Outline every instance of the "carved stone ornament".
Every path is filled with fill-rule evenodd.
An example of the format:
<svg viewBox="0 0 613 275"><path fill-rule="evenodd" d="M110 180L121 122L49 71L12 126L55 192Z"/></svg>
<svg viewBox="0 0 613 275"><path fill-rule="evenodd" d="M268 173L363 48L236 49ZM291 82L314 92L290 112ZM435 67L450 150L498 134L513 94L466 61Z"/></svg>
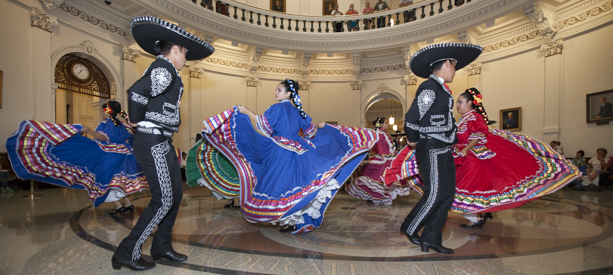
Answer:
<svg viewBox="0 0 613 275"><path fill-rule="evenodd" d="M403 54L405 63L405 67L408 72L411 73L410 64L410 60L413 54L411 51L410 46L403 46L401 50Z"/></svg>
<svg viewBox="0 0 613 275"><path fill-rule="evenodd" d="M310 70L308 68L308 67L310 63L311 53L303 53L303 58L301 68L301 75L303 76L307 76L310 72Z"/></svg>
<svg viewBox="0 0 613 275"><path fill-rule="evenodd" d="M554 17L552 16L548 16L538 5L532 4L524 7L523 11L527 18L530 19L531 23L535 24L539 31L540 35L547 38L551 38L555 35L556 31L554 29L554 25L549 23L548 17Z"/></svg>
<svg viewBox="0 0 613 275"><path fill-rule="evenodd" d="M471 37L467 31L461 31L457 33L457 36L460 42L463 43L472 44L472 40Z"/></svg>
<svg viewBox="0 0 613 275"><path fill-rule="evenodd" d="M247 86L250 87L257 87L257 85L259 82L260 81L259 78L251 76L247 76L246 78Z"/></svg>
<svg viewBox="0 0 613 275"><path fill-rule="evenodd" d="M310 90L310 85L312 84L311 81L307 80L301 80L299 81L300 89L301 90L307 91Z"/></svg>
<svg viewBox="0 0 613 275"><path fill-rule="evenodd" d="M250 69L249 70L251 74L255 73L258 70L259 66L259 61L263 52L263 48L259 47L257 48L256 48L252 58L252 61L250 65Z"/></svg>
<svg viewBox="0 0 613 275"><path fill-rule="evenodd" d="M125 46L124 45L122 50L123 52L122 59L136 63L135 59L139 57L140 55L140 51L129 48Z"/></svg>
<svg viewBox="0 0 613 275"><path fill-rule="evenodd" d="M387 87L385 83L383 83L378 86L380 87L378 87L381 93L385 93L385 92L387 88Z"/></svg>
<svg viewBox="0 0 613 275"><path fill-rule="evenodd" d="M97 52L97 50L94 45L93 42L89 41L90 40L86 40L81 43L80 44L80 45L85 47L85 51L89 54L91 55L93 52Z"/></svg>
<svg viewBox="0 0 613 275"><path fill-rule="evenodd" d="M476 75L480 75L481 70L482 66L482 63L478 62L474 62L470 64L464 69L469 72L468 73L469 76Z"/></svg>
<svg viewBox="0 0 613 275"><path fill-rule="evenodd" d="M360 53L352 53L353 69L353 74L355 75L359 75L361 72L361 57Z"/></svg>
<svg viewBox="0 0 613 275"><path fill-rule="evenodd" d="M563 44L563 38L556 40L544 45L541 45L540 50L546 53L545 57L547 57L558 54L562 54Z"/></svg>
<svg viewBox="0 0 613 275"><path fill-rule="evenodd" d="M417 76L412 73L408 75L406 75L404 76L404 80L407 86L417 85Z"/></svg>
<svg viewBox="0 0 613 275"><path fill-rule="evenodd" d="M46 31L51 32L51 27L55 26L59 26L58 25L57 17L53 17L46 14L34 8L32 8L30 15L31 22L31 26L40 28Z"/></svg>
<svg viewBox="0 0 613 275"><path fill-rule="evenodd" d="M361 89L362 81L363 80L352 80L350 83L350 87L351 85L352 90L359 90Z"/></svg>
<svg viewBox="0 0 613 275"><path fill-rule="evenodd" d="M200 79L202 74L204 73L204 70L205 69L194 66L190 66L189 69L190 77L193 78Z"/></svg>
<svg viewBox="0 0 613 275"><path fill-rule="evenodd" d="M61 6L61 4L65 1L63 0L42 0L42 1L47 9L54 9Z"/></svg>

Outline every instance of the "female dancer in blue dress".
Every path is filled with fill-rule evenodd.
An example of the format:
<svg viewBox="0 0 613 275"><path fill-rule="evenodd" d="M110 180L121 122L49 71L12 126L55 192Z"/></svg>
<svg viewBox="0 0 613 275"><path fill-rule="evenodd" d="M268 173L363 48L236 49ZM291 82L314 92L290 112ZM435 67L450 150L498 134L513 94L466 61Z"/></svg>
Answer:
<svg viewBox="0 0 613 275"><path fill-rule="evenodd" d="M237 106L205 121L204 137L232 163L238 173L240 185L240 196L242 212L247 221L260 223L269 222L286 226L282 232L290 231L294 234L308 232L321 226L325 210L343 182L349 177L368 151L378 140L377 133L368 129L328 125L323 122L316 125L311 123L311 118L303 111L300 103L299 84L287 78L276 87L275 98L279 103L270 106L263 116L255 114L243 106ZM257 133L251 123L250 118L256 121L257 129L261 134Z"/></svg>
<svg viewBox="0 0 613 275"><path fill-rule="evenodd" d="M106 201L116 201L127 194L149 189L143 172L133 155L131 146L133 131L130 125L120 122L116 115L126 117L119 103L115 101L110 101L101 108L101 114L105 120L100 123L95 131L79 124L56 124L45 122L27 120L20 123L18 130L6 140L6 146L13 168L18 177L25 180L31 179L64 187L86 190L95 207ZM112 214L133 210L133 206L126 200L126 209L118 203L116 209ZM82 136L81 132L91 135L95 140Z"/></svg>

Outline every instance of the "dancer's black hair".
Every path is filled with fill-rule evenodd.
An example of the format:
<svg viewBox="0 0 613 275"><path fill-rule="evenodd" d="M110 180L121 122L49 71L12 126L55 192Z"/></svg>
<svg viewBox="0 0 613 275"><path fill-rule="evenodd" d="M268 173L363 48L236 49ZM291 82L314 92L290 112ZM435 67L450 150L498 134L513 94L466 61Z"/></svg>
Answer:
<svg viewBox="0 0 613 275"><path fill-rule="evenodd" d="M376 129L380 129L382 124L386 121L387 118L385 117L377 117L373 122L373 124L375 128Z"/></svg>
<svg viewBox="0 0 613 275"><path fill-rule="evenodd" d="M298 110L300 114L303 119L307 117L306 113L303 110L300 97L298 94L300 87L299 83L295 81L290 79L287 79L279 83L284 85L286 91L291 93L290 97L291 101L293 104Z"/></svg>
<svg viewBox="0 0 613 275"><path fill-rule="evenodd" d="M489 122L489 119L485 110L482 103L482 96L480 92L475 88L474 87L467 89L464 93L463 93L459 95L463 97L469 101L474 109L483 116L486 126Z"/></svg>
<svg viewBox="0 0 613 275"><path fill-rule="evenodd" d="M121 125L121 121L117 118L118 115L122 117L124 120L128 121L128 117L126 113L123 111L120 103L116 101L110 101L107 103L103 103L102 107L104 111L109 117L115 126L119 126Z"/></svg>

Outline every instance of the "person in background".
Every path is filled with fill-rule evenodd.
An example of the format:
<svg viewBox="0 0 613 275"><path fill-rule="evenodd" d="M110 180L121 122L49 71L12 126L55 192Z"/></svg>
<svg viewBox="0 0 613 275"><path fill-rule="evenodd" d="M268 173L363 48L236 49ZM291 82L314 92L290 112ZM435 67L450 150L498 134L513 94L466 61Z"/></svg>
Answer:
<svg viewBox="0 0 613 275"><path fill-rule="evenodd" d="M609 159L599 175L600 183L600 185L602 188L610 190L613 189L613 181L611 178L613 175L613 158L609 158Z"/></svg>
<svg viewBox="0 0 613 275"><path fill-rule="evenodd" d="M336 32L341 32L342 30L342 22L338 22L334 21L333 24L333 31ZM343 14L339 9L338 3L337 5L335 5L334 9L330 14L330 15L337 16L342 16Z"/></svg>
<svg viewBox="0 0 613 275"><path fill-rule="evenodd" d="M356 31L357 29L357 20L353 20L348 22L347 23L347 27L349 31ZM344 14L349 15L356 15L360 12L354 9L354 4L350 4L349 10Z"/></svg>
<svg viewBox="0 0 613 275"><path fill-rule="evenodd" d="M572 159L571 160L571 161L576 167L581 168L581 167L586 165L586 161L584 157L585 153L583 150L580 150L576 152L576 157Z"/></svg>
<svg viewBox="0 0 613 275"><path fill-rule="evenodd" d="M386 2L382 0L378 0L378 1L375 5L374 10L377 11L381 11L390 10L390 8ZM385 16L380 16L378 17L377 18L377 28L381 28L385 27L387 20Z"/></svg>
<svg viewBox="0 0 613 275"><path fill-rule="evenodd" d="M363 10L363 14L372 14L374 10L370 5L370 2L366 2L365 4L365 8ZM364 19L363 22L364 26L364 30L370 30L372 24L372 20L370 19Z"/></svg>
<svg viewBox="0 0 613 275"><path fill-rule="evenodd" d="M597 151L597 156L592 158L587 162L593 165L595 171L599 172L599 174L606 165L609 160L609 156L608 158L607 155L608 151L604 148L598 148Z"/></svg>
<svg viewBox="0 0 613 275"><path fill-rule="evenodd" d="M404 23L408 23L407 22L413 21L413 17L415 17L415 11L411 10L405 10L403 14L404 16ZM413 0L401 0L399 4L399 7L405 7L410 5L413 4Z"/></svg>

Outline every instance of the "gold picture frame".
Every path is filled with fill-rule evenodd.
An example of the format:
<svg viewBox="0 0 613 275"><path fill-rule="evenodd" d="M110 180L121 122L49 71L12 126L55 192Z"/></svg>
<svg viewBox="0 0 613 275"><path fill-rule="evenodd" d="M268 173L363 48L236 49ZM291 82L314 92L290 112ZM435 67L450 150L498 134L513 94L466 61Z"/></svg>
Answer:
<svg viewBox="0 0 613 275"><path fill-rule="evenodd" d="M0 110L2 107L2 99L3 83L3 71L0 70Z"/></svg>
<svg viewBox="0 0 613 275"><path fill-rule="evenodd" d="M509 131L521 131L522 127L522 108L520 107L505 109L500 110L499 118L500 128L501 129Z"/></svg>
<svg viewBox="0 0 613 275"><path fill-rule="evenodd" d="M286 0L271 0L270 3L270 10L273 11L285 13L286 11Z"/></svg>
<svg viewBox="0 0 613 275"><path fill-rule="evenodd" d="M612 106L613 98L613 90L609 90L605 91L588 94L586 94L586 123L595 123L598 125L609 124L609 121L613 120L613 104ZM602 98L605 99L603 104Z"/></svg>
<svg viewBox="0 0 613 275"><path fill-rule="evenodd" d="M337 4L337 0L323 0L322 3L322 15L330 15L331 13L334 9Z"/></svg>

